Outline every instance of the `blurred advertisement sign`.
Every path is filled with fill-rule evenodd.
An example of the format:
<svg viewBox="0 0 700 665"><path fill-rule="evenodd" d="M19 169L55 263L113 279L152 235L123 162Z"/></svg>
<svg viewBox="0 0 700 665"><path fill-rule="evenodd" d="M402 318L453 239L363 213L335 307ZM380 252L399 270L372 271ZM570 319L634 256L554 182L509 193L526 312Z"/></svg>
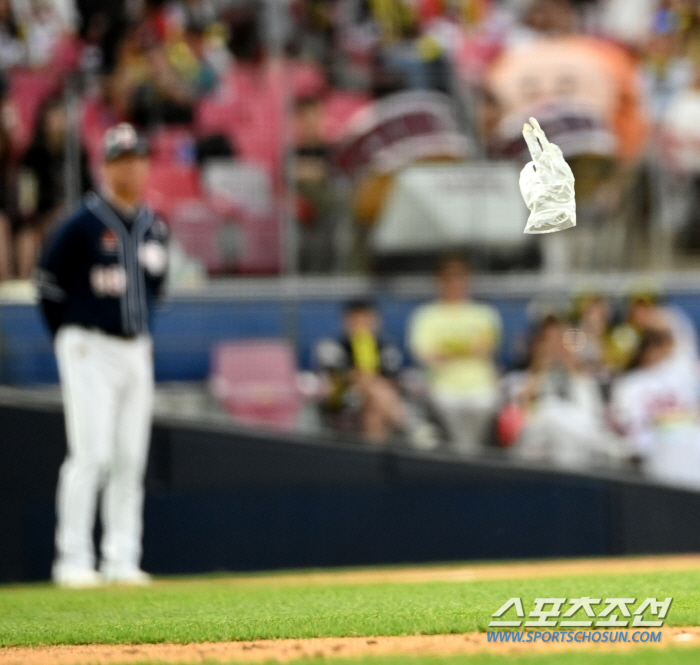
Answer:
<svg viewBox="0 0 700 665"><path fill-rule="evenodd" d="M527 217L527 211L520 195L518 182L519 168L511 163L481 162L468 164L450 164L420 165L407 168L399 174L381 213L372 238L373 249L378 253L395 253L430 250L441 251L460 245L481 245L518 246L526 240L523 231Z"/></svg>
<svg viewBox="0 0 700 665"><path fill-rule="evenodd" d="M396 94L376 102L358 112L352 119L336 154L338 164L345 174L354 178L366 169L386 173L395 171L403 167L421 160L442 158L462 161L469 155L469 140L460 132L453 114L450 99L439 93L420 91L411 91Z"/></svg>

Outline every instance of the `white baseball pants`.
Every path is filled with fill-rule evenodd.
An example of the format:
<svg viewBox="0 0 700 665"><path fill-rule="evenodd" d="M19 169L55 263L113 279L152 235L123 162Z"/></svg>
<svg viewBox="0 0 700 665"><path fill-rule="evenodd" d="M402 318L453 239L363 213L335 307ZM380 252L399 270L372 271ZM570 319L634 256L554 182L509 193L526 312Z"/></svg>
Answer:
<svg viewBox="0 0 700 665"><path fill-rule="evenodd" d="M93 534L98 494L102 490L101 512L103 531L101 546L102 567L122 569L138 568L141 555L143 485L149 441L154 384L151 337L145 336L127 340L77 326L64 326L58 332L55 343L64 406L68 446L68 454L60 470L57 497L56 566L83 568L95 566Z"/></svg>

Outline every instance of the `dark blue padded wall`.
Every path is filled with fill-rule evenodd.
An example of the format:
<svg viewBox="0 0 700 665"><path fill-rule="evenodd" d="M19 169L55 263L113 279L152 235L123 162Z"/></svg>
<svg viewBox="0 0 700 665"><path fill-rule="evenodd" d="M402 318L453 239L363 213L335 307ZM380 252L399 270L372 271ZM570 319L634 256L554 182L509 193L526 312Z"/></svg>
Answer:
<svg viewBox="0 0 700 665"><path fill-rule="evenodd" d="M204 380L208 375L211 346L220 340L269 337L287 337L295 343L301 369L308 369L313 367L313 349L320 338L339 334L343 301L330 299L304 300L297 303L277 300L243 301L233 299L224 300L172 299L160 309L154 323L157 380ZM0 382L22 385L57 382L57 375L50 340L42 324L37 308L28 304L0 305ZM527 313L528 300L524 298L502 298L489 300L500 312L504 325L504 339L501 351L501 362L506 369L514 362L517 349L523 347L529 324ZM405 332L411 315L421 300L380 295L377 300L384 322L385 334L395 342L405 347ZM700 324L700 295L674 295L669 302L684 308L696 325Z"/></svg>
<svg viewBox="0 0 700 665"><path fill-rule="evenodd" d="M36 307L29 305L1 305L0 310L0 382L23 385L39 383L51 383L57 380L55 360L50 340Z"/></svg>

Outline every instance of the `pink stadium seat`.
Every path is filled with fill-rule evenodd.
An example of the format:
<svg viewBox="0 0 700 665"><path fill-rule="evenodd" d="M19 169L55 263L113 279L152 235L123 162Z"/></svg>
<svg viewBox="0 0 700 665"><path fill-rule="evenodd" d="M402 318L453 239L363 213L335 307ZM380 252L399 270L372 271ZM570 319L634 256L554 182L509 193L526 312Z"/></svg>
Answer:
<svg viewBox="0 0 700 665"><path fill-rule="evenodd" d="M240 233L242 249L236 263L236 270L241 273L252 274L266 274L277 273L280 269L280 241L279 226L276 217L257 218L243 215L239 220L238 228Z"/></svg>
<svg viewBox="0 0 700 665"><path fill-rule="evenodd" d="M194 167L168 163L154 163L151 167L146 192L146 199L153 207L157 211L168 219L176 206L185 199L196 199L200 197L199 177L197 169Z"/></svg>
<svg viewBox="0 0 700 665"><path fill-rule="evenodd" d="M88 156L94 179L97 181L99 174L99 165L101 158L104 134L109 128L118 123L119 119L114 110L95 96L89 96L82 101L80 109L80 132L82 141Z"/></svg>
<svg viewBox="0 0 700 665"><path fill-rule="evenodd" d="M225 341L215 346L212 356L212 389L214 394L223 404L229 413L239 420L254 425L264 425L288 431L293 429L302 405L302 398L296 382L297 365L294 352L288 341L274 340Z"/></svg>
<svg viewBox="0 0 700 665"><path fill-rule="evenodd" d="M240 64L225 74L216 93L206 98L200 103L196 116L197 133L201 136L214 133L224 133L238 149L243 159L265 167L278 185L281 181L282 149L282 121L284 117L284 87L294 83L284 80L285 73L283 69L272 67L265 69Z"/></svg>
<svg viewBox="0 0 700 665"><path fill-rule="evenodd" d="M169 227L173 237L177 240L187 255L199 259L204 264L209 272L218 272L224 269L225 263L220 242L221 232L226 220L209 206L205 201L198 199L190 199L178 202L173 208L168 218Z"/></svg>
<svg viewBox="0 0 700 665"><path fill-rule="evenodd" d="M45 101L59 90L60 80L52 70L45 70L14 69L9 76L9 96L16 115L16 126L13 130L13 143L19 154L27 148L33 135L38 113L41 106Z"/></svg>
<svg viewBox="0 0 700 665"><path fill-rule="evenodd" d="M28 122L33 123L41 104L53 94L58 92L60 81L51 70L16 69L11 72L9 94L21 115Z"/></svg>
<svg viewBox="0 0 700 665"><path fill-rule="evenodd" d="M203 136L222 133L226 133L231 123L231 117L233 113L232 104L234 103L224 95L216 94L203 98L196 108L195 115L195 125L198 135Z"/></svg>

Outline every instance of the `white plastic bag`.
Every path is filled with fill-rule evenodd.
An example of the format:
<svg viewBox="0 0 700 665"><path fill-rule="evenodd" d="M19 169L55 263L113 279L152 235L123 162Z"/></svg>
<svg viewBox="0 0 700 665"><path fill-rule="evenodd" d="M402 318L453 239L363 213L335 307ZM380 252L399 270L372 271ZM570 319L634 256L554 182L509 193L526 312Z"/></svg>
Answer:
<svg viewBox="0 0 700 665"><path fill-rule="evenodd" d="M524 124L523 133L533 160L524 167L520 175L520 188L524 201L531 212L524 231L530 234L554 232L574 227L576 223L576 210L574 184L574 176L559 147L549 141L535 118L530 118L529 124Z"/></svg>

